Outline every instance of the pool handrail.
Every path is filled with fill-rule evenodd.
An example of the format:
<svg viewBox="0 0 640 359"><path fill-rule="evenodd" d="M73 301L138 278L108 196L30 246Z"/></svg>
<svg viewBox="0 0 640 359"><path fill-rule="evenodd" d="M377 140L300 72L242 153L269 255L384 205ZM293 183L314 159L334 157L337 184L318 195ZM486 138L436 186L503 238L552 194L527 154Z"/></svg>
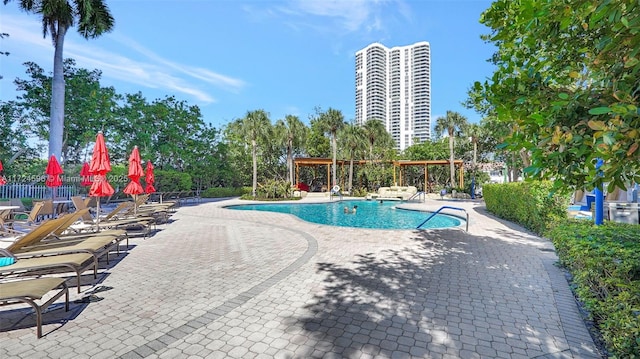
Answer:
<svg viewBox="0 0 640 359"><path fill-rule="evenodd" d="M465 209L457 207L445 206L441 206L438 210L434 212L424 221L419 225L415 228L418 229L426 223L432 218L444 209L448 209L457 210L465 212L466 216L466 232L468 232L469 219L469 215L467 211Z"/></svg>
<svg viewBox="0 0 640 359"><path fill-rule="evenodd" d="M422 198L422 202L425 202L426 198L426 196L425 192L421 191L419 191L411 196L411 197L406 200L409 201L410 201L416 198L420 199L420 197Z"/></svg>

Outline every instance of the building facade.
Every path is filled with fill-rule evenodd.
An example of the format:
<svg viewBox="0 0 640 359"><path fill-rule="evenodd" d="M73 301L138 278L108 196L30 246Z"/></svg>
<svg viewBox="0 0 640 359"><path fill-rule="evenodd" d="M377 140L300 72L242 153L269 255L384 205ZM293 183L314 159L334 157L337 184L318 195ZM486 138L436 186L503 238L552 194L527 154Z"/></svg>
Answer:
<svg viewBox="0 0 640 359"><path fill-rule="evenodd" d="M431 129L430 46L428 42L419 42L412 45L388 48L379 43L374 43L357 52L355 58L355 101L356 105L355 114L355 120L357 124L362 125L368 120L375 119L381 120L394 140L396 149L401 151L415 143L419 143L430 139Z"/></svg>

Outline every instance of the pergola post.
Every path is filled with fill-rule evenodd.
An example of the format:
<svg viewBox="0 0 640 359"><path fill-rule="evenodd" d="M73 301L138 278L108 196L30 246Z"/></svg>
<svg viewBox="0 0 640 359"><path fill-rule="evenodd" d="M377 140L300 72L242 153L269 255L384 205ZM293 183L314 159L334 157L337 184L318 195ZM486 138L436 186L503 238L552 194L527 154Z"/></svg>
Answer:
<svg viewBox="0 0 640 359"><path fill-rule="evenodd" d="M424 185L423 190L425 194L428 192L428 166L429 165L425 164L424 171Z"/></svg>
<svg viewBox="0 0 640 359"><path fill-rule="evenodd" d="M298 163L295 163L295 183L296 187L299 182L299 167Z"/></svg>
<svg viewBox="0 0 640 359"><path fill-rule="evenodd" d="M331 167L332 165L330 164L328 165L327 166L327 190L330 190L331 188L331 180L330 173Z"/></svg>
<svg viewBox="0 0 640 359"><path fill-rule="evenodd" d="M394 161L393 166L393 183L397 182L396 181L396 164Z"/></svg>

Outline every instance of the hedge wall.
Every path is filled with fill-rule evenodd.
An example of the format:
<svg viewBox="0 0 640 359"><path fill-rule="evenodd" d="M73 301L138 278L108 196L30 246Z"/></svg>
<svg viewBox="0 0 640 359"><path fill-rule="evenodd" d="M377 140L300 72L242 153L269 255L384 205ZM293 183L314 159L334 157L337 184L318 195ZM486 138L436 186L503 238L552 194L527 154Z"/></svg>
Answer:
<svg viewBox="0 0 640 359"><path fill-rule="evenodd" d="M537 234L542 235L558 221L567 217L567 211L571 195L567 193L561 193L551 194L552 183L548 181L537 181L535 182L515 182L503 184L484 184L483 189L483 195L487 210L499 217L519 224Z"/></svg>

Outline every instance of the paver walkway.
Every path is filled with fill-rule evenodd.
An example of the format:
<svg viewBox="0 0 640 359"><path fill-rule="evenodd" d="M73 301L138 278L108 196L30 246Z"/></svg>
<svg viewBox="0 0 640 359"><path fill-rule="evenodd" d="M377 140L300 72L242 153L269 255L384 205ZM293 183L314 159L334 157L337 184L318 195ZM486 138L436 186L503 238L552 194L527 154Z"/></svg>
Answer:
<svg viewBox="0 0 640 359"><path fill-rule="evenodd" d="M230 210L221 207L239 200L228 200L180 208L171 222L149 239L132 239L130 251L101 272L100 283L91 283L88 274L82 295L94 294L89 302L73 303L69 314L58 304L45 314L44 337L36 341L33 315L23 306L0 311L0 358L456 358L600 358L584 325L562 272L554 264L557 259L550 241L528 234L519 227L487 215L479 203L454 202L467 209L471 217L468 234L459 228L423 231L364 230L311 224L286 214ZM430 201L406 206L433 210L448 202Z"/></svg>

